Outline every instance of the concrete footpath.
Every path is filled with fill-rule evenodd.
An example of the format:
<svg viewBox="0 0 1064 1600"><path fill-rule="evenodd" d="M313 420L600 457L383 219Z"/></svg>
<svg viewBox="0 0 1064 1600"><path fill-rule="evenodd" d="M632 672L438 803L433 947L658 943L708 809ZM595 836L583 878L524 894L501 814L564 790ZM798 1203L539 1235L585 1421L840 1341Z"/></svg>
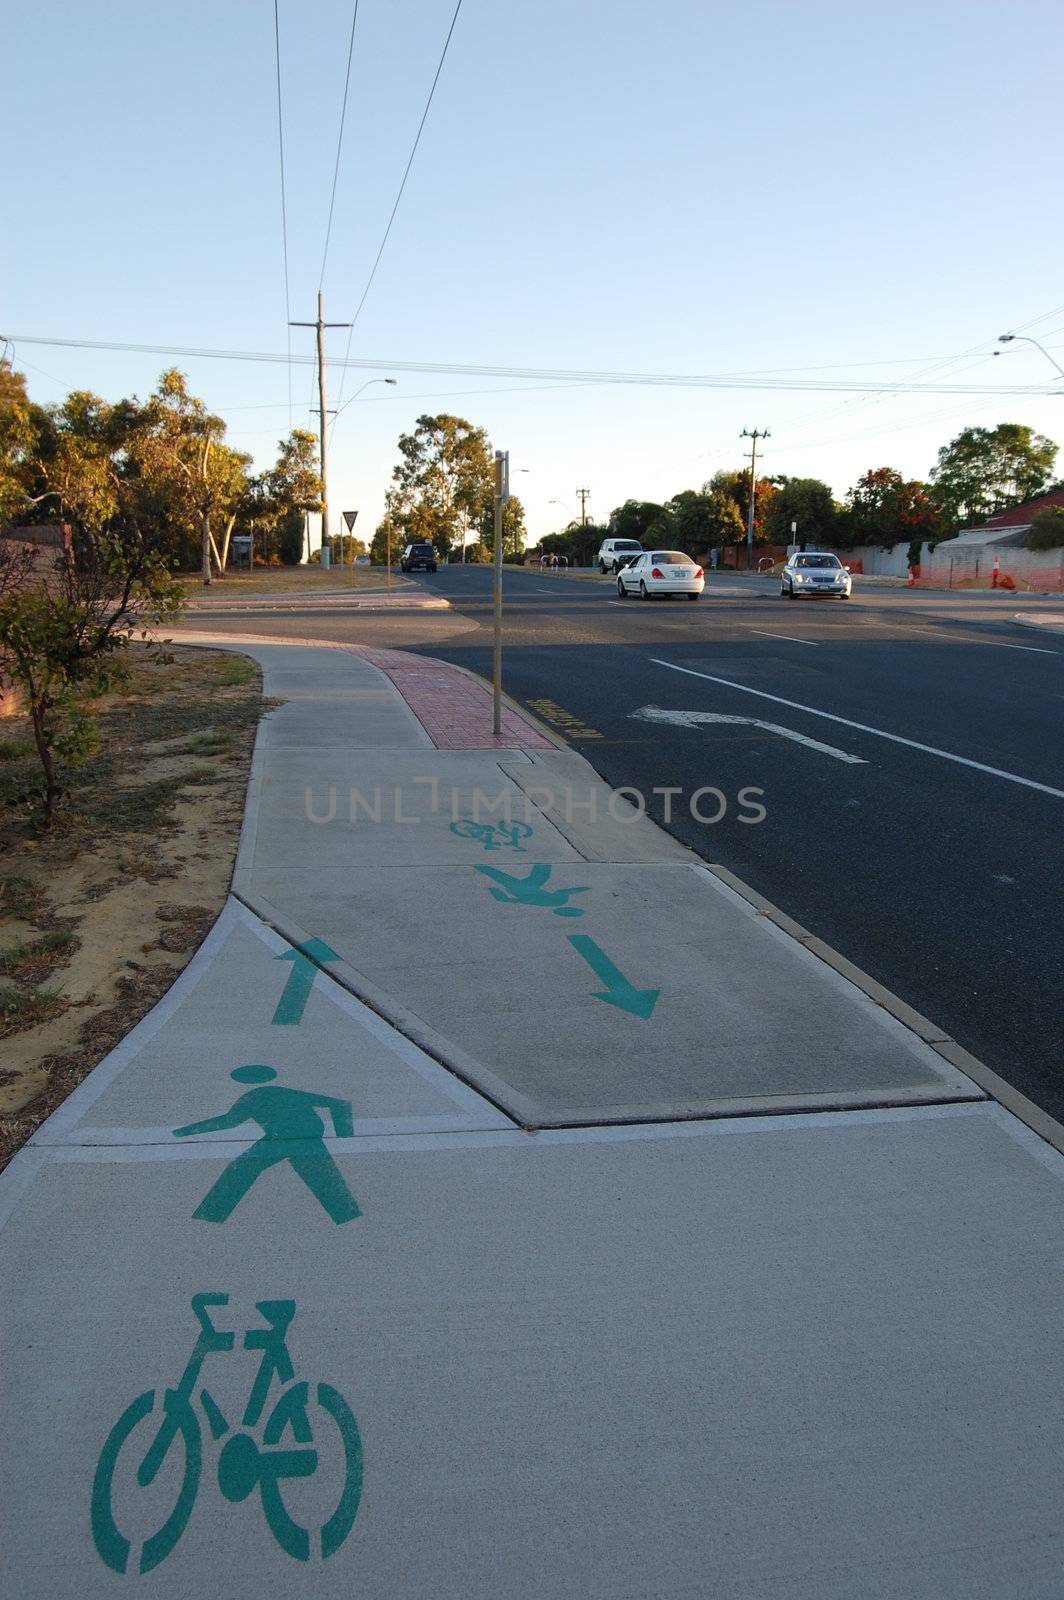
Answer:
<svg viewBox="0 0 1064 1600"><path fill-rule="evenodd" d="M0 1179L0 1336L7 1403L0 1419L0 1594L55 1600L120 1594L228 1600L723 1597L727 1600L962 1600L1064 1594L1061 1251L1064 1157L998 1100L1008 1092L949 1040L721 872L707 867L601 783L583 760L511 709L496 741L484 686L459 670L392 651L240 642L283 702L260 727L232 896L210 936L171 992L41 1128Z"/></svg>

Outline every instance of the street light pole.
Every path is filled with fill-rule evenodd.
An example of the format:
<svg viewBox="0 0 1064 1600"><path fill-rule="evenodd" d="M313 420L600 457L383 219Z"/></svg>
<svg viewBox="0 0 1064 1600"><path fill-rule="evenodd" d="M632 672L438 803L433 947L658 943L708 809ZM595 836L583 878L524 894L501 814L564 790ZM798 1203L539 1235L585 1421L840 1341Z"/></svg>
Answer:
<svg viewBox="0 0 1064 1600"><path fill-rule="evenodd" d="M752 570L756 485L756 466L757 442L759 438L766 438L770 436L770 430L750 430L744 429L739 437L748 437L752 439L751 454L751 470L749 494L747 532L748 570Z"/></svg>
<svg viewBox="0 0 1064 1600"><path fill-rule="evenodd" d="M348 406L356 400L369 387L376 383L381 383L394 386L399 382L395 377L383 377L368 380L362 384L356 392L345 403L332 413L333 417L332 427L334 434L338 418ZM353 530L348 529L351 543L350 554L350 561L351 581L353 585L353 574L355 561L353 547L354 540ZM343 565L343 538L341 534L341 568ZM390 571L389 573L389 588L390 586Z"/></svg>
<svg viewBox="0 0 1064 1600"><path fill-rule="evenodd" d="M508 452L495 451L493 618L493 736L501 736L502 650L503 520L503 507L509 496L509 461Z"/></svg>
<svg viewBox="0 0 1064 1600"><path fill-rule="evenodd" d="M1064 378L1064 369L1046 349L1036 340L1029 336L1008 333L999 337L998 342L1003 343L1013 342L1018 339L1033 344L1056 368L1059 374Z"/></svg>

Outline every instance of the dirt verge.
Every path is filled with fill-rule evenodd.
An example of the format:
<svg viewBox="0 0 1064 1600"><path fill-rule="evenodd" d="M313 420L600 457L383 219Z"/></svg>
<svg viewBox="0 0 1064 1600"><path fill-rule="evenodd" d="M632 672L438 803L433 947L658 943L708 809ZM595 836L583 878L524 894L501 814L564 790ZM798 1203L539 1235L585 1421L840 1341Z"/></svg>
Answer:
<svg viewBox="0 0 1064 1600"><path fill-rule="evenodd" d="M169 988L204 938L225 901L238 842L251 750L259 717L272 703L262 699L259 669L244 657L182 647L169 662L153 661L146 647L130 650L131 680L126 690L98 701L100 748L83 770L71 775L70 791L50 832L37 831L30 811L38 776L26 721L7 717L0 725L0 1166Z"/></svg>

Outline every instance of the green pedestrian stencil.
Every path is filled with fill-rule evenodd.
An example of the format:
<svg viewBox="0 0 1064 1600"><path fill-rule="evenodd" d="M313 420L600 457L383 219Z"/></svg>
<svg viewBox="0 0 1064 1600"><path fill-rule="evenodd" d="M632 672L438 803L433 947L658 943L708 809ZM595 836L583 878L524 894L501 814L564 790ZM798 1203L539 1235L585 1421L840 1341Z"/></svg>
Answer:
<svg viewBox="0 0 1064 1600"><path fill-rule="evenodd" d="M568 940L606 986L605 992L597 993L593 997L643 1019L650 1018L660 993L660 989L638 989L626 978L606 955L594 939L586 935L570 935Z"/></svg>
<svg viewBox="0 0 1064 1600"><path fill-rule="evenodd" d="M489 877L499 886L490 890L493 897L501 902L550 908L556 915L568 917L583 916L583 908L568 905L568 899L571 895L587 893L590 886L574 886L552 889L546 887L552 869L548 863L536 863L525 877L510 874L496 868L482 864L476 866L477 871Z"/></svg>
<svg viewBox="0 0 1064 1600"><path fill-rule="evenodd" d="M238 1127L250 1121L262 1127L263 1136L228 1164L194 1213L196 1219L217 1223L225 1222L259 1177L271 1167L286 1160L337 1225L357 1218L361 1213L324 1142L325 1125L316 1108L329 1112L337 1138L353 1136L353 1116L350 1102L322 1094L275 1085L276 1069L265 1065L252 1064L236 1068L230 1075L235 1081L259 1086L240 1096L228 1112L174 1129L174 1136L180 1138Z"/></svg>
<svg viewBox="0 0 1064 1600"><path fill-rule="evenodd" d="M508 847L519 853L525 853L525 846L519 841L532 837L533 829L528 823L483 823L470 818L464 818L450 823L450 830L458 836L478 840L487 851Z"/></svg>
<svg viewBox="0 0 1064 1600"><path fill-rule="evenodd" d="M282 953L277 959L292 963L292 969L272 1018L272 1025L298 1025L301 1021L320 963L340 959L337 953L321 940L314 937L304 945Z"/></svg>
<svg viewBox="0 0 1064 1600"><path fill-rule="evenodd" d="M354 1525L362 1493L363 1449L356 1420L345 1398L328 1383L297 1380L286 1337L297 1308L294 1300L262 1300L255 1305L265 1324L245 1330L241 1350L261 1353L238 1429L204 1387L195 1394L201 1369L209 1356L235 1354L237 1333L215 1328L211 1309L229 1304L227 1293L199 1293L190 1300L200 1330L177 1386L146 1390L126 1407L105 1440L95 1470L90 1506L91 1532L99 1558L115 1573L150 1572L171 1553L188 1526L201 1485L204 1451L203 1425L195 1403L198 1397L212 1445L222 1443L216 1466L218 1486L225 1500L236 1506L258 1491L263 1514L276 1543L293 1559L306 1562L316 1553L327 1559L341 1547ZM338 1481L325 1503L334 1507L325 1521L308 1528L291 1514L281 1490L286 1481L314 1477L322 1463L330 1463ZM156 1517L160 1524L134 1548L132 1539L119 1525L115 1507L130 1508L139 1490L150 1490L168 1461L161 1483L172 1488ZM275 1379L282 1389L268 1413L267 1406ZM145 1498L153 1508L159 1505L158 1491Z"/></svg>

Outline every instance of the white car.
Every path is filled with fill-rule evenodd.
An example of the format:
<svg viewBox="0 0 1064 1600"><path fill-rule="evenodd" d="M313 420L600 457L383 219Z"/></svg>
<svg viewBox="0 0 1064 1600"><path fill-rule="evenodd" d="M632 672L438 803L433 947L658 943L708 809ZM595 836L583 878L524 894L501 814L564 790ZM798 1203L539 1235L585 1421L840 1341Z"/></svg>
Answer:
<svg viewBox="0 0 1064 1600"><path fill-rule="evenodd" d="M643 547L636 539L608 538L601 544L597 559L601 574L606 575L608 571L616 574L637 555L643 552Z"/></svg>
<svg viewBox="0 0 1064 1600"><path fill-rule="evenodd" d="M703 592L705 580L702 567L686 554L676 551L652 551L639 554L617 574L618 596L623 599L635 591L644 600L663 595L683 595L692 600L697 600Z"/></svg>
<svg viewBox="0 0 1064 1600"><path fill-rule="evenodd" d="M801 595L810 596L820 594L850 599L852 584L850 573L832 552L805 551L791 555L781 572L781 596L794 599Z"/></svg>

